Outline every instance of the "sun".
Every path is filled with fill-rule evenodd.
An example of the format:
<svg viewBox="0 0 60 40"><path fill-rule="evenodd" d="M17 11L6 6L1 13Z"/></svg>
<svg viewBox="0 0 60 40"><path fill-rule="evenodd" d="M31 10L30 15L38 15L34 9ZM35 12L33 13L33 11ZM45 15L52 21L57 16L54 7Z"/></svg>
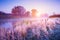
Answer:
<svg viewBox="0 0 60 40"><path fill-rule="evenodd" d="M40 17L41 15L38 11L36 14L36 17Z"/></svg>
<svg viewBox="0 0 60 40"><path fill-rule="evenodd" d="M36 13L36 17L42 18L46 18L50 15L48 13L44 13L44 12L39 11Z"/></svg>

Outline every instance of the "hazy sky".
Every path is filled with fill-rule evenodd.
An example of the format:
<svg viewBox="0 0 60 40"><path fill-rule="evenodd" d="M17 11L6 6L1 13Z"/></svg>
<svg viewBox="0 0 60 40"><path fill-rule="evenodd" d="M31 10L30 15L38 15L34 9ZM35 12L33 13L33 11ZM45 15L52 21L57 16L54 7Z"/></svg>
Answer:
<svg viewBox="0 0 60 40"><path fill-rule="evenodd" d="M31 10L33 8L37 9L37 11L38 9L40 13L49 13L53 12L60 13L60 0L0 0L0 11L2 11L10 13L12 8L15 6L19 6L20 5L26 8L27 10Z"/></svg>
<svg viewBox="0 0 60 40"><path fill-rule="evenodd" d="M24 7L28 10L31 10L33 8L37 9L37 11L38 9L40 13L46 13L51 14L53 12L60 13L60 0L0 0L0 11L6 12L10 13L12 8L15 6L19 6L20 5ZM12 25L6 25L8 24L10 23L8 23L4 25L2 26L10 27Z"/></svg>

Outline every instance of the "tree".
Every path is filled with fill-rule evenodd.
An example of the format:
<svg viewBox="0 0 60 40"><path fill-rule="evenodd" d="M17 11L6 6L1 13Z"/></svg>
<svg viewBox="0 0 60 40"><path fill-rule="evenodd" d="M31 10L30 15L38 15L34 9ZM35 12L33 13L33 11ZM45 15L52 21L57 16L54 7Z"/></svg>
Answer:
<svg viewBox="0 0 60 40"><path fill-rule="evenodd" d="M26 9L22 6L17 6L12 9L12 14L17 15L23 16L26 11Z"/></svg>
<svg viewBox="0 0 60 40"><path fill-rule="evenodd" d="M25 12L25 16L24 14L25 17L30 17L31 15L30 16L30 11Z"/></svg>
<svg viewBox="0 0 60 40"><path fill-rule="evenodd" d="M37 10L35 9L30 10L32 11L32 17L35 17L37 12Z"/></svg>

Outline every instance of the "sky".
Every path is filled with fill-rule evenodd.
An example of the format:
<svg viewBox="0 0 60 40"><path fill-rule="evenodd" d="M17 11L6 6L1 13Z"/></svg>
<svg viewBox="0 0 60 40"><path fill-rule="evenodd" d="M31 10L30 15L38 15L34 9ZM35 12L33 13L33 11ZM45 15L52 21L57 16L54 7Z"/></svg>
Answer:
<svg viewBox="0 0 60 40"><path fill-rule="evenodd" d="M25 10L29 10L29 11L34 8L36 9L41 13L49 13L50 14L54 12L56 13L60 13L60 0L0 0L0 11L7 12L7 13L11 13L12 8L14 8L16 6L23 6L23 7L27 9Z"/></svg>
<svg viewBox="0 0 60 40"><path fill-rule="evenodd" d="M0 11L6 12L7 13L11 13L12 8L14 8L16 6L24 6L22 7L26 8L27 12L29 9L29 11L34 8L36 9L41 13L45 13L52 14L53 12L58 13L60 13L60 0L0 0ZM9 23L7 23L4 25L1 26L5 26L10 27L12 25ZM6 25L9 24L11 25Z"/></svg>

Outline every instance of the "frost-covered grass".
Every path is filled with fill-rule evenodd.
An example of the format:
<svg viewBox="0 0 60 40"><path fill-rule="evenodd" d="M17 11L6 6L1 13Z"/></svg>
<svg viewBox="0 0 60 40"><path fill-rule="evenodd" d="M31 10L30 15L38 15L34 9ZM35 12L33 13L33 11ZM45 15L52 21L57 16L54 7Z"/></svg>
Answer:
<svg viewBox="0 0 60 40"><path fill-rule="evenodd" d="M0 27L0 40L60 40L60 19L42 19L38 20L30 20L32 21L29 20L17 21L11 24L13 24L13 27L11 28L7 28L7 29L3 27Z"/></svg>

